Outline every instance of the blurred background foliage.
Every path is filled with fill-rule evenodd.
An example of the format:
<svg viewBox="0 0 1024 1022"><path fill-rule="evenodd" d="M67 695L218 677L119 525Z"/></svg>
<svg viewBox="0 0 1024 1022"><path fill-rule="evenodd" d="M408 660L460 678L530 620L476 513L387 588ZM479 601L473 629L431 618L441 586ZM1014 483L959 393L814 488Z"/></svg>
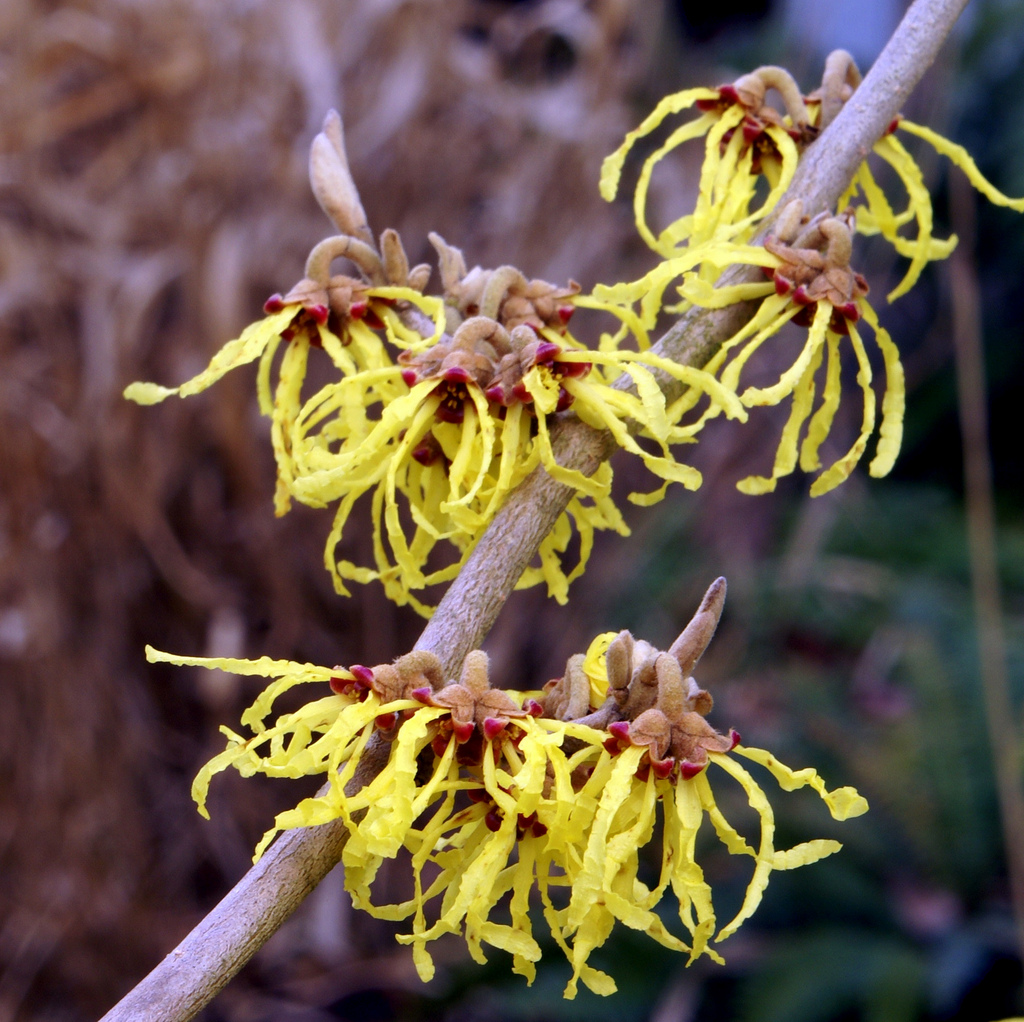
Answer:
<svg viewBox="0 0 1024 1022"><path fill-rule="evenodd" d="M592 283L640 274L651 262L633 231L628 200L608 207L596 195L599 161L666 90L726 81L762 62L786 64L811 89L828 48L846 46L866 68L902 13L898 0L822 3L811 0L453 0L224 0L5 0L0 18L0 1021L93 1019L158 961L242 873L270 815L306 794L301 785L218 778L206 824L188 801L189 780L254 693L252 680L145 666L144 643L184 653L282 656L325 663L384 662L411 646L421 623L367 587L347 601L334 596L320 558L329 520L300 507L278 521L271 514L273 466L248 373L235 373L202 398L142 412L119 399L131 379L183 380L300 275L305 252L328 230L304 179L307 146L328 106L343 110L354 169L373 225L400 228L414 262L430 256L425 233L435 229L484 266L515 262L532 275ZM714 719L793 764L816 763L832 784L855 783L873 804L868 816L835 829L813 797L775 800L783 838L836 834L843 854L773 880L760 913L724 946L727 966L694 965L623 929L602 952L621 985L618 997L560 1000L568 969L557 953L546 956L533 989L511 975L500 951L481 969L454 939L440 954L439 978L423 988L388 926L352 914L335 872L203 1016L204 1020L597 1019L714 1022L986 1021L1021 1012L1021 975L981 696L965 527L950 306L958 278L941 264L883 318L903 350L911 392L905 450L889 480L858 477L813 503L799 477L766 498L740 496L734 481L769 464L780 422L772 409L750 430L715 422L694 453L706 485L632 517L633 539L604 536L567 610L530 591L513 597L487 643L505 685L539 686L597 631L627 627L658 644L670 641L715 575L729 576L727 615L700 673L718 700ZM1024 458L1020 445L1024 232L1013 214L978 205L973 270L982 291L1002 580L1015 707L1024 674ZM969 146L984 171L1009 194L1024 194L1024 8L1011 0L975 0L906 111ZM656 181L651 200L667 219L692 197L698 165L684 154ZM739 903L746 874L709 842L704 857L723 915ZM860 258L878 297L899 270L880 246L862 242ZM940 163L925 164L944 224L957 215Z"/></svg>

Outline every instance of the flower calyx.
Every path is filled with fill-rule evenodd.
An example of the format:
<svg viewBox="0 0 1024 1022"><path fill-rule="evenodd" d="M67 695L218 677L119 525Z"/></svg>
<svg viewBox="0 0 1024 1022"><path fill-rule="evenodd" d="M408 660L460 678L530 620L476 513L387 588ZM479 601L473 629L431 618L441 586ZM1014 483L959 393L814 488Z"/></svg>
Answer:
<svg viewBox="0 0 1024 1022"><path fill-rule="evenodd" d="M695 776L707 765L707 752L729 752L739 741L739 734L731 729L725 736L716 731L697 710L697 706L706 705L710 698L702 689L694 690L696 684L692 678L684 679L676 659L668 654L661 654L656 661L657 695L655 706L644 711L631 721L620 721L609 725L610 736L605 747L614 752L627 745L647 747L650 768L660 780L678 772L685 779Z"/></svg>
<svg viewBox="0 0 1024 1022"><path fill-rule="evenodd" d="M398 357L404 382L411 387L425 380L436 379L441 384L440 403L435 414L439 420L458 424L464 420L466 401L471 400L467 388L472 386L484 391L490 386L501 358L511 350L511 342L507 331L493 320L479 315L463 322L451 335L446 334L438 343L422 351L403 350Z"/></svg>
<svg viewBox="0 0 1024 1022"><path fill-rule="evenodd" d="M695 106L704 112L723 113L730 107L740 106L745 114L738 130L742 131L745 144L753 147L760 156L777 155L775 144L767 133L768 127L778 127L786 131L800 147L807 146L817 135L819 130L810 123L803 97L792 75L782 67L767 65L742 76L732 83L718 87L718 98L697 100ZM767 92L776 91L782 99L789 122L774 108L766 103ZM722 141L728 142L731 132Z"/></svg>
<svg viewBox="0 0 1024 1022"><path fill-rule="evenodd" d="M848 323L859 320L858 300L866 296L869 289L865 278L850 267L855 220L852 206L839 215L823 213L811 219L803 216L800 200L794 200L782 211L774 233L765 239L764 248L781 261L770 273L778 295L791 295L793 303L805 307L795 322L805 325L812 321L818 301L827 301L834 311L829 327L838 334L849 333Z"/></svg>
<svg viewBox="0 0 1024 1022"><path fill-rule="evenodd" d="M521 719L531 715L530 710L519 707L505 692L491 687L489 679L489 658L482 649L469 652L464 660L459 682L451 682L439 689L424 687L413 690L410 695L427 705L446 708L450 711L450 722L442 722L438 738L447 746L447 734L453 734L460 746L474 739L483 743L489 743L504 731L512 719Z"/></svg>
<svg viewBox="0 0 1024 1022"><path fill-rule="evenodd" d="M288 341L304 330L309 336L310 343L316 346L321 344L316 326L325 326L345 343L347 333L346 326L350 321L374 317L370 310L367 284L348 276L334 275L325 284L305 276L286 295L274 294L264 303L264 313L271 314L279 312L290 306L296 306L296 316L283 335Z"/></svg>
<svg viewBox="0 0 1024 1022"><path fill-rule="evenodd" d="M588 362L567 361L560 358L564 350L559 344L539 338L530 326L521 324L512 329L510 336L511 350L502 357L495 367L494 377L486 389L487 398L507 407L515 401L529 403L533 400L523 379L529 371L536 367L546 370L559 385L559 392L555 411L563 411L571 405L574 399L560 381L567 377L584 377L593 366Z"/></svg>
<svg viewBox="0 0 1024 1022"><path fill-rule="evenodd" d="M402 700L422 699L415 693L440 689L444 683L442 667L439 660L433 653L415 650L400 657L391 664L378 665L372 668L354 664L349 670L353 677L352 685L375 693L382 705ZM389 742L395 737L401 718L398 712L392 711L376 717L376 727Z"/></svg>
<svg viewBox="0 0 1024 1022"><path fill-rule="evenodd" d="M479 387L489 400L507 407L516 401L530 403L532 398L524 382L525 375L536 366L547 369L556 380L585 375L591 368L590 363L560 360L563 349L559 344L542 339L528 326L521 324L510 331L493 319L479 314L463 321L452 335L445 335L440 342L423 351L403 351L398 357L403 379L409 387L428 379L437 379L444 385L436 415L440 420L457 423L463 422L466 401L470 399L466 387ZM556 410L562 410L572 404L572 396L561 386Z"/></svg>
<svg viewBox="0 0 1024 1022"><path fill-rule="evenodd" d="M438 254L445 303L451 329L455 330L461 321L478 316L484 316L497 321L509 332L521 325L529 326L536 334L548 328L564 334L568 322L575 310L571 300L580 290L579 284L570 280L567 286L560 286L538 279L529 280L517 268L507 265L492 269L483 269L478 266L468 271L462 251L448 244L439 234L431 233L428 237Z"/></svg>
<svg viewBox="0 0 1024 1022"><path fill-rule="evenodd" d="M709 587L696 614L666 653L641 640L636 640L625 630L610 643L606 656L610 700L616 705L618 719L607 725L609 736L604 747L614 754L631 745L648 747L648 759L641 767L642 772L652 770L659 779L679 774L688 779L705 767L708 751L727 752L740 740L735 730L722 736L704 719L713 707L713 697L699 686L690 673L711 641L721 615L726 592L725 578L719 578Z"/></svg>

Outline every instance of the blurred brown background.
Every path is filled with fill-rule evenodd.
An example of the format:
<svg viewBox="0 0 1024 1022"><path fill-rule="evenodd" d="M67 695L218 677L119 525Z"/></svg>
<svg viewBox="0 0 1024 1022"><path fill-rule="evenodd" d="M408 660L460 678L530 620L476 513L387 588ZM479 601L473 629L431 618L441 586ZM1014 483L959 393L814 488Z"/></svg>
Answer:
<svg viewBox="0 0 1024 1022"><path fill-rule="evenodd" d="M164 955L241 874L272 815L306 793L301 784L217 778L207 824L188 797L191 777L255 693L255 680L146 666L143 645L192 654L278 656L329 664L386 661L410 647L422 623L369 586L338 599L321 562L330 516L300 508L275 521L267 423L257 415L252 370L235 372L202 397L146 410L126 404L120 392L133 379L181 382L300 276L306 251L329 231L306 183L306 150L328 107L342 110L353 168L372 226L399 228L413 261L434 261L425 234L435 229L480 265L517 264L530 275L584 284L636 276L652 264L633 229L629 199L605 205L595 187L601 159L665 91L728 80L762 62L786 62L810 90L828 47L845 44L867 66L900 14L900 3L838 4L661 0L298 0L6 1L0 13L0 980L0 1022L96 1018ZM604 537L565 610L533 591L514 597L487 644L508 686L539 686L599 629L630 627L656 643L670 640L715 574L730 576L730 609L702 677L719 695L720 724L822 765L834 783L859 783L877 809L845 858L802 883L781 878L761 930L735 938L727 970L693 969L627 935L610 952L633 969L618 998L561 1003L564 967L555 958L531 993L499 963L479 971L453 941L440 979L423 989L388 927L353 917L334 874L203 1017L211 1020L453 1018L851 1019L994 1018L971 1002L1014 1009L1020 980L976 690L944 269L939 268L886 320L903 347L915 406L897 478L880 484L856 477L838 494L809 504L800 478L759 500L736 494L735 480L770 463L781 420L767 411L762 429L709 428L694 457L708 480L697 496L680 493L646 514L631 513L634 538ZM1024 158L1013 134L1022 51L1013 4L975 0L967 22L907 111L969 141L1003 188L1024 192ZM1017 221L978 211L979 274L992 309L993 418L1014 668L1020 667L1024 573L1019 451L998 424L1018 422L1012 395L1022 373L1013 311L1024 252ZM653 206L664 218L681 213L696 181L699 153L680 156L656 181ZM877 296L896 269L884 251L866 245ZM801 802L792 833L824 824ZM835 974L810 965L825 946ZM726 887L737 882L724 861L713 868ZM352 551L370 542L353 529Z"/></svg>

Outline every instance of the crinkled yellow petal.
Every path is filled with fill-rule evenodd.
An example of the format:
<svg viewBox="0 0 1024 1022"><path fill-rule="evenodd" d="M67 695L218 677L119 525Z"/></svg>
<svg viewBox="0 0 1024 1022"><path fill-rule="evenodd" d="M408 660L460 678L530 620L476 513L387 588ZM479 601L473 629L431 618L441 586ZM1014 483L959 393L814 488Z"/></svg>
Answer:
<svg viewBox="0 0 1024 1022"><path fill-rule="evenodd" d="M790 474L794 471L797 461L799 435L812 409L815 393L815 376L820 366L825 346L819 345L813 353L810 361L794 390L790 415L784 427L777 450L771 477L751 476L737 482L737 489L748 494L761 494L774 491L778 479Z"/></svg>
<svg viewBox="0 0 1024 1022"><path fill-rule="evenodd" d="M167 398L178 393L178 388L170 388L149 382L134 382L125 388L123 395L126 399L143 406L153 405L161 402Z"/></svg>
<svg viewBox="0 0 1024 1022"><path fill-rule="evenodd" d="M612 201L616 194L625 159L637 140L645 136L655 129L669 116L690 108L699 99L717 99L717 90L703 88L697 88L683 91L664 98L636 129L629 132L617 150L605 158L602 164L599 182L600 195L607 201Z"/></svg>
<svg viewBox="0 0 1024 1022"><path fill-rule="evenodd" d="M661 443L662 448L666 451L666 457L658 457L643 450L629 432L624 420L616 411L614 404L622 404L628 401L629 396L621 392L610 390L606 393L599 393L585 380L576 380L573 393L586 394L586 409L601 426L608 429L619 446L642 459L648 469L666 481L679 482L690 490L699 488L702 478L699 472L691 466L680 464L668 455L667 448Z"/></svg>
<svg viewBox="0 0 1024 1022"><path fill-rule="evenodd" d="M910 255L911 263L902 281L886 297L891 302L906 293L915 284L928 261L932 240L933 216L931 200L920 169L912 157L897 139L890 135L880 140L873 150L894 168L907 191L911 209L917 222L918 233L909 251L904 253Z"/></svg>
<svg viewBox="0 0 1024 1022"><path fill-rule="evenodd" d="M826 803L833 818L841 821L861 815L868 811L868 803L853 787L846 787L830 791L826 787L824 781L814 769L809 767L795 770L782 763L770 752L756 748L739 745L732 752L762 765L772 773L783 790L790 791L806 786L812 787Z"/></svg>
<svg viewBox="0 0 1024 1022"><path fill-rule="evenodd" d="M299 311L298 306L289 306L284 309L248 326L237 339L230 341L214 355L206 369L177 388L165 388L154 384L138 383L129 385L123 394L126 398L141 404L155 404L174 394L184 397L201 392L210 386L231 370L259 358L268 344L288 326Z"/></svg>
<svg viewBox="0 0 1024 1022"><path fill-rule="evenodd" d="M686 141L703 135L713 126L717 119L717 115L707 113L682 125L674 130L664 144L644 161L634 194L634 216L638 232L650 248L662 255L669 255L677 243L686 239L686 234L676 235L669 247L663 246L662 239L654 236L647 224L646 217L646 205L651 177L655 166L669 153ZM692 224L692 218L687 218Z"/></svg>
<svg viewBox="0 0 1024 1022"><path fill-rule="evenodd" d="M775 852L772 863L773 870L788 870L811 864L839 851L842 847L840 842L828 839L816 839L799 844L788 850Z"/></svg>
<svg viewBox="0 0 1024 1022"><path fill-rule="evenodd" d="M703 954L708 954L713 960L721 962L721 958L707 945L714 933L715 919L711 890L695 857L696 838L703 819L703 808L698 790L692 781L680 778L671 788L671 802L674 812L666 808L664 827L665 856L671 856L671 863L667 864L663 861L663 871L668 864L671 886L679 904L679 915L692 937L691 962Z"/></svg>
<svg viewBox="0 0 1024 1022"><path fill-rule="evenodd" d="M748 802L761 819L761 839L757 853L754 873L748 885L742 906L736 916L718 932L716 940L724 940L733 934L747 918L752 915L760 903L773 866L775 854L773 843L775 826L773 810L764 792L749 773L727 755L709 752L709 758L737 780L747 795Z"/></svg>
<svg viewBox="0 0 1024 1022"><path fill-rule="evenodd" d="M801 447L800 464L803 471L812 472L820 468L819 448L829 434L841 397L841 366L839 344L839 337L830 331L826 337L828 352L828 359L825 379L822 390L822 402L810 421L807 434Z"/></svg>
<svg viewBox="0 0 1024 1022"><path fill-rule="evenodd" d="M721 207L723 186L727 187L743 142L742 131L733 131L742 121L745 114L741 106L736 105L727 109L707 134L704 159L699 183L697 200L694 211L692 235L696 242L706 241L714 235ZM724 135L733 130L731 138L723 147Z"/></svg>
<svg viewBox="0 0 1024 1022"><path fill-rule="evenodd" d="M206 819L211 819L206 806L210 782L213 776L238 762L242 758L250 753L245 739L226 728L220 730L228 737L229 743L225 751L209 760L200 770L193 781L191 788L191 796L196 803L198 812Z"/></svg>
<svg viewBox="0 0 1024 1022"><path fill-rule="evenodd" d="M281 516L290 508L291 489L295 476L295 467L291 456L293 427L301 407L301 390L306 374L310 342L307 334L303 332L294 338L286 347L279 372L279 381L276 389L272 414L271 439L278 472L275 500L275 514Z"/></svg>
<svg viewBox="0 0 1024 1022"><path fill-rule="evenodd" d="M766 340L780 330L800 309L784 296L770 294L763 302L749 322L723 344L719 350L705 366L705 371L716 372L724 365L718 375L722 383L727 388L737 392L740 375L747 362ZM741 345L740 350L730 359L733 349Z"/></svg>
<svg viewBox="0 0 1024 1022"><path fill-rule="evenodd" d="M768 126L767 133L775 144L782 158L778 176L771 184L771 189L763 204L752 213L732 224L732 230L735 236L742 236L742 232L757 224L775 209L791 182L799 159L799 153L795 142L784 128L776 126Z"/></svg>
<svg viewBox="0 0 1024 1022"><path fill-rule="evenodd" d="M875 332L875 339L883 355L886 377L886 387L882 403L882 416L876 453L869 467L869 473L874 477L883 477L891 470L901 447L905 406L905 377L898 349L887 332L878 322L877 315L867 302L862 302L861 307L865 319Z"/></svg>
<svg viewBox="0 0 1024 1022"><path fill-rule="evenodd" d="M722 308L745 301L764 298L773 293L775 289L774 283L768 281L716 287L711 283L696 276L688 275L679 288L680 294L688 301L703 308Z"/></svg>
<svg viewBox="0 0 1024 1022"><path fill-rule="evenodd" d="M820 350L825 341L825 335L833 310L830 302L822 301L817 304L813 321L809 330L806 342L800 354L789 369L784 372L776 384L766 388L748 387L740 396L740 400L747 406L776 404L791 393L806 374L807 368L816 358L820 358Z"/></svg>
<svg viewBox="0 0 1024 1022"><path fill-rule="evenodd" d="M705 769L693 779L693 784L701 803L719 838L731 854L741 854L756 858L756 852L726 819L717 805Z"/></svg>
<svg viewBox="0 0 1024 1022"><path fill-rule="evenodd" d="M257 373L257 397L261 416L270 417L273 412L273 398L270 380L272 364L276 353L281 343L281 337L273 337L268 343L260 357Z"/></svg>
<svg viewBox="0 0 1024 1022"><path fill-rule="evenodd" d="M876 399L872 385L872 373L862 341L854 323L849 323L849 335L858 363L857 381L861 388L863 397L863 413L861 429L851 449L819 476L811 486L810 493L813 498L827 492L846 480L863 455L868 439L873 431L876 417Z"/></svg>
<svg viewBox="0 0 1024 1022"><path fill-rule="evenodd" d="M915 219L915 208L911 205L899 215L894 213L884 193L875 180L868 165L863 163L851 183L850 199L854 195L858 186L863 190L868 206L858 208L856 216L857 232L867 236L882 234L900 255L912 258L917 250L917 242L899 235L897 230L905 224ZM947 239L930 238L926 256L929 261L947 258L956 247L958 238L954 235ZM836 208L843 209L847 203L841 200Z"/></svg>
<svg viewBox="0 0 1024 1022"><path fill-rule="evenodd" d="M364 841L367 854L392 858L404 843L406 834L416 816L413 806L423 811L417 803L417 758L420 752L430 741L430 724L446 711L440 708L426 707L415 712L411 718L403 722L392 745L391 754L386 766L360 793L360 802L366 801L367 811L357 828Z"/></svg>
<svg viewBox="0 0 1024 1022"><path fill-rule="evenodd" d="M716 196L722 196L714 205L715 215L713 231L707 238L699 239L703 241L718 237L732 237L743 232L743 215L748 209L755 193L758 177L752 170L753 160L753 150L737 139L734 152L731 141L727 155L732 157L729 161L723 160L720 166L715 188ZM706 272L717 279L718 271L709 267Z"/></svg>
<svg viewBox="0 0 1024 1022"><path fill-rule="evenodd" d="M974 161L965 148L939 135L931 129L900 117L897 128L924 139L940 153L948 158L964 172L973 186L994 204L1008 207L1018 212L1024 212L1024 198L1012 199L997 189L982 175Z"/></svg>
<svg viewBox="0 0 1024 1022"><path fill-rule="evenodd" d="M266 656L253 660L219 657L192 657L166 653L147 645L145 649L147 661L153 663L167 663L179 666L199 666L211 669L219 669L239 675L255 675L267 677L282 677L290 674L308 676L309 680L328 680L333 676L352 677L350 673L342 668L330 669L312 664L273 659Z"/></svg>

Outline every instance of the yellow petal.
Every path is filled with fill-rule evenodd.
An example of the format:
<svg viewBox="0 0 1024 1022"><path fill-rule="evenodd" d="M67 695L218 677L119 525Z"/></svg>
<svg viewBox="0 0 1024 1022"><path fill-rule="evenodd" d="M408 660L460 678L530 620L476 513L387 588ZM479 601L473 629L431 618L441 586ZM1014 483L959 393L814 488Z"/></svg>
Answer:
<svg viewBox="0 0 1024 1022"><path fill-rule="evenodd" d="M794 770L782 763L771 753L760 749L737 745L733 752L760 764L770 771L784 790L789 791L806 786L812 787L826 803L834 819L844 820L861 815L868 810L868 803L853 787L844 787L830 792L826 787L824 781L812 767Z"/></svg>
<svg viewBox="0 0 1024 1022"><path fill-rule="evenodd" d="M973 159L965 148L939 135L931 129L900 117L897 128L920 137L931 144L939 153L946 156L964 172L973 186L994 204L1008 207L1018 212L1024 212L1024 198L1012 199L994 187L979 171Z"/></svg>
<svg viewBox="0 0 1024 1022"><path fill-rule="evenodd" d="M874 391L871 385L872 373L861 338L855 326L850 322L849 335L858 363L857 381L861 388L863 399L863 411L861 429L852 447L816 479L810 490L811 497L819 496L845 481L861 458L869 437L874 428L876 401Z"/></svg>
<svg viewBox="0 0 1024 1022"><path fill-rule="evenodd" d="M168 397L178 393L178 388L168 388L154 383L142 382L134 382L124 389L123 395L126 399L144 406L153 405L161 402Z"/></svg>
<svg viewBox="0 0 1024 1022"><path fill-rule="evenodd" d="M714 99L718 96L716 89L696 88L671 95L661 100L654 109L637 128L628 133L619 148L603 160L599 182L600 193L607 202L614 199L626 157L638 139L648 134L660 125L666 117L689 108L699 99Z"/></svg>

